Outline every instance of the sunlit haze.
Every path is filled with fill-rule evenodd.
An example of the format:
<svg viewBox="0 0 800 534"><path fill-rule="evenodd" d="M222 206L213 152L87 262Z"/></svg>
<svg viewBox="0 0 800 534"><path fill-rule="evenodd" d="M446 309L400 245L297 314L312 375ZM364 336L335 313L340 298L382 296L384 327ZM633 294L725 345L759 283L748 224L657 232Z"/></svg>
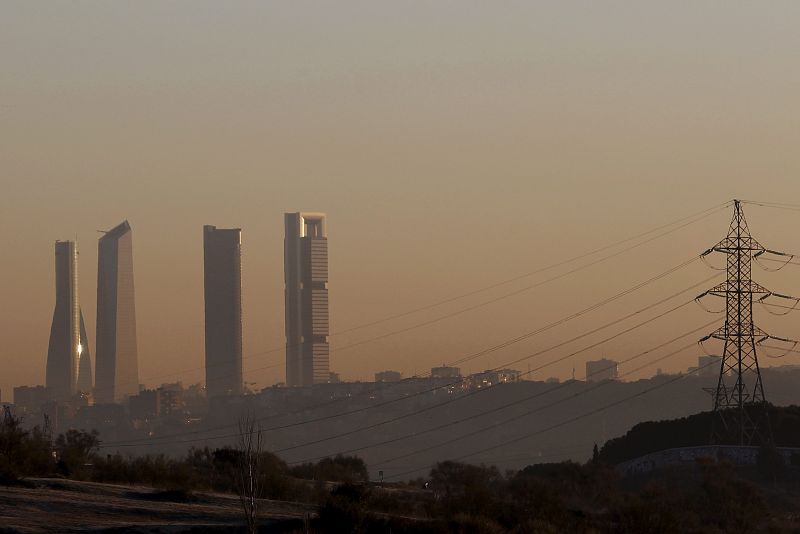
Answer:
<svg viewBox="0 0 800 534"><path fill-rule="evenodd" d="M695 257L725 236L732 212L728 207L627 252L548 283L498 299L638 242L365 328L356 327L481 289L698 213L733 199L796 203L800 197L800 40L798 3L462 2L4 2L0 8L0 297L0 391L10 401L12 386L43 384L54 297L53 241L77 238L79 253L79 292L92 354L95 350L98 230L108 230L126 219L132 224L140 381L149 386L180 380L187 384L204 381L203 225L242 229L244 381L262 388L284 380L283 213L303 211L327 213L330 264L331 368L347 380L373 380L373 373L391 368L410 376L535 330ZM643 289L547 332L465 363L463 371L474 372L521 358L683 290L673 305L692 298L715 282L692 286L717 273L699 260ZM533 373L533 378L581 376L585 360L604 356L623 359L712 320L694 304L623 337ZM748 204L744 208L754 237L768 248L800 253L800 213ZM797 270L768 273L755 267L753 277L780 293L800 294ZM761 327L798 338L796 316L773 317L756 307ZM676 372L697 364L699 347L657 366ZM579 342L515 365L523 371L584 346ZM651 376L657 369L649 367L625 379ZM800 363L795 353L779 363Z"/></svg>

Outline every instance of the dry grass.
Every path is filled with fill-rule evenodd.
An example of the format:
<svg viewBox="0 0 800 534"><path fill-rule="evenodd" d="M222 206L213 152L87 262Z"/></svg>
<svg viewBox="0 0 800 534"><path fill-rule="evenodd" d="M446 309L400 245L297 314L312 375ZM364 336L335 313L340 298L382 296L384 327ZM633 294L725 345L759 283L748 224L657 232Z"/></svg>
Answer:
<svg viewBox="0 0 800 534"><path fill-rule="evenodd" d="M54 479L33 479L34 488L0 486L0 532L65 532L76 531L148 533L165 532L235 532L244 527L241 507L236 496L211 493L195 493L187 496L179 493L165 493L142 486L127 486ZM313 507L304 504L265 500L261 502L260 511L264 526L270 525L269 532L291 532L301 524L304 514L314 512Z"/></svg>

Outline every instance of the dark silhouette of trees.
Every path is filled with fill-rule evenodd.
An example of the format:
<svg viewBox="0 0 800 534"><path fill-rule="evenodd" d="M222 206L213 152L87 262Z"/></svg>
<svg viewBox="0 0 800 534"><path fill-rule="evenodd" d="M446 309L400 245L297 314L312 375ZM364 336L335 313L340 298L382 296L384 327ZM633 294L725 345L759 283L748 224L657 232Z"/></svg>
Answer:
<svg viewBox="0 0 800 534"><path fill-rule="evenodd" d="M91 465L90 461L100 445L98 434L96 430L89 432L82 430L70 429L65 433L58 436L55 442L55 449L58 460L57 464L59 472L67 476L85 472Z"/></svg>

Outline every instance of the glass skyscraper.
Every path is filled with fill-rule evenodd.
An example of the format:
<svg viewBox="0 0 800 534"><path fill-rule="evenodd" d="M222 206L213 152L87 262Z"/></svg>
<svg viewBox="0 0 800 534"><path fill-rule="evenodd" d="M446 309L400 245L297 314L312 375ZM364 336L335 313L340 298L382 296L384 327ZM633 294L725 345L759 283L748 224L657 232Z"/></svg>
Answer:
<svg viewBox="0 0 800 534"><path fill-rule="evenodd" d="M124 221L104 234L98 242L97 305L97 322L96 326L97 358L95 398L98 403L118 403L139 392L138 359L132 247L132 230L128 221Z"/></svg>
<svg viewBox="0 0 800 534"><path fill-rule="evenodd" d="M330 378L329 355L328 250L326 219L325 213L285 213L285 238L284 245L285 291L286 374L286 385L291 386L302 386L328 382Z"/></svg>
<svg viewBox="0 0 800 534"><path fill-rule="evenodd" d="M55 241L55 277L56 299L49 340L46 370L46 384L50 398L59 401L67 401L79 392L90 393L92 385L91 359L85 327L78 296L78 255L77 244L73 241Z"/></svg>

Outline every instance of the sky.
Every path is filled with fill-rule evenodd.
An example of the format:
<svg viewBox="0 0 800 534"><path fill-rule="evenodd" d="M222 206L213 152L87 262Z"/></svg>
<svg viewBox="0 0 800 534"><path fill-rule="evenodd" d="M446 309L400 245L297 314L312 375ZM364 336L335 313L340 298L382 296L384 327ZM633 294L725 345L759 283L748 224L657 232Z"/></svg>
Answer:
<svg viewBox="0 0 800 534"><path fill-rule="evenodd" d="M53 241L77 238L80 251L80 296L94 355L97 234L127 218L133 227L140 380L149 386L180 379L189 384L203 380L202 225L243 228L244 379L260 388L283 380L283 212L320 211L328 214L331 316L332 336L331 368L349 380L370 380L374 372L394 368L407 376L485 349L571 314L694 257L724 236L731 213L725 209L627 252L545 284L540 282L593 259L563 266L413 314L355 330L351 328L484 288L739 198L800 204L800 34L796 30L800 7L797 2L495 2L461 1L217 2L38 2L0 1L0 340L0 391L8 402L14 385L43 383L49 328L54 304ZM696 263L589 314L463 366L467 373L494 367L566 340L692 286L716 272ZM715 319L696 307L688 307L582 354L568 355L613 329L515 365L523 371L565 358L531 374L535 378L581 376L586 358L627 358ZM746 210L754 236L771 249L800 252L800 212L749 205ZM790 266L776 274L754 269L758 280L780 292L800 294L800 267ZM800 337L796 315L777 319L756 308L763 328L786 337ZM673 373L696 364L697 348L657 363ZM800 363L794 354L765 364ZM635 379L655 373L655 365L631 374ZM672 302L689 299L706 287L698 286Z"/></svg>

